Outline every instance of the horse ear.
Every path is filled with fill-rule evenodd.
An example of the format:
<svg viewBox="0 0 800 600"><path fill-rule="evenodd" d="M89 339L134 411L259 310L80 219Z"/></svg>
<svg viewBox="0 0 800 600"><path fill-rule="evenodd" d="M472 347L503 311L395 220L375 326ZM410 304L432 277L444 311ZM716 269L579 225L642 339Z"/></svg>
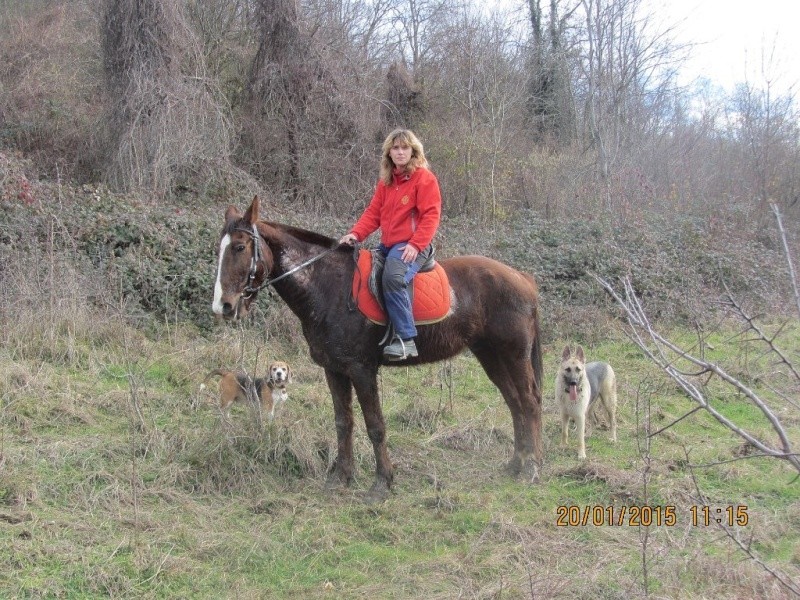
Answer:
<svg viewBox="0 0 800 600"><path fill-rule="evenodd" d="M256 195L253 200L250 206L245 213L244 217L245 221L252 225L258 221L259 217L259 213L260 205L258 196Z"/></svg>
<svg viewBox="0 0 800 600"><path fill-rule="evenodd" d="M584 351L582 347L583 346L578 345L576 351L576 355L578 359L582 362L585 362L585 358Z"/></svg>
<svg viewBox="0 0 800 600"><path fill-rule="evenodd" d="M562 361L564 361L568 360L571 354L571 350L569 346L570 345L566 345L563 350L562 355Z"/></svg>
<svg viewBox="0 0 800 600"><path fill-rule="evenodd" d="M226 211L225 216L225 222L228 223L234 220L236 220L242 217L242 213L233 205L229 205Z"/></svg>

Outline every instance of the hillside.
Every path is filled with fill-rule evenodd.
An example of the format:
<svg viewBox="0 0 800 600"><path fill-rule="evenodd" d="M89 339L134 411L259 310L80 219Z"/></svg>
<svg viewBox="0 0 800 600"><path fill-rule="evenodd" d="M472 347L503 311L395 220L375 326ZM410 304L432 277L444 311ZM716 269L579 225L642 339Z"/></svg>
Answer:
<svg viewBox="0 0 800 600"><path fill-rule="evenodd" d="M602 323L614 312L613 304L591 274L613 281L629 275L645 307L654 318L679 322L713 319L729 293L757 313L780 314L790 306L791 279L776 223L764 226L761 220L738 214L709 222L694 217L643 212L636 218L621 223L600 217L592 220L547 221L533 211L517 210L503 218L489 221L467 216L444 216L437 239L438 257L468 254L488 255L536 276L540 289L548 331L562 334L563 312ZM95 288L113 284L131 306L157 320L188 319L205 329L212 323L208 305L215 267L216 238L228 203L244 208L252 198L240 195L216 201L190 196L174 201L159 201L142 194L116 194L101 184L74 186L37 178L34 166L16 153L0 153L3 210L0 221L4 236L0 251L8 267L34 260L27 268L48 270L39 253L46 251L52 260L64 263L89 279L85 291L89 297L100 294ZM301 210L268 195L263 203L262 218L287 223L337 237L353 223L359 212L333 214ZM591 327L582 328L574 336L592 336ZM796 256L794 234L788 240Z"/></svg>
<svg viewBox="0 0 800 600"><path fill-rule="evenodd" d="M795 98L777 91L772 65L731 91L677 84L683 52L653 4L619 0L504 3L491 12L480 2L285 1L5 0L0 5L0 598L101 598L680 599L797 598L800 594L800 401L800 330L796 265L800 264L800 128ZM438 257L485 254L534 275L540 288L543 356L543 478L536 485L511 477L504 468L512 453L513 428L506 404L470 352L441 364L382 370L378 380L396 483L383 504L364 503L375 469L372 446L356 408L355 482L347 491L327 491L324 480L338 449L330 394L321 368L312 362L297 319L275 294L262 293L250 319L236 324L217 322L210 313L218 237L225 208L262 197L262 217L338 237L351 225L372 193L381 141L397 126L417 132L443 191L443 217L436 241ZM583 462L573 441L562 449L554 381L564 345L581 343L591 359L612 363L619 382L619 441L614 445L603 422L593 426ZM249 404L220 415L215 384L200 388L208 371L222 366L260 375L278 358L294 371L288 402L269 423ZM636 311L634 328L613 292Z"/></svg>
<svg viewBox="0 0 800 600"><path fill-rule="evenodd" d="M625 336L619 311L587 274L591 269L611 278L628 273L660 325L690 347L699 323L712 356L769 398L795 444L800 436L796 380L717 305L721 282L761 313L790 305L776 236L739 227L706 231L687 219L665 227L643 221L633 228L600 221L552 225L522 212L492 224L450 218L443 224L441 255L483 251L537 274L543 297L545 470L542 483L533 486L504 474L513 438L507 408L472 356L466 355L439 365L383 371L380 383L397 483L389 500L377 506L362 503L375 466L363 423L357 422L355 486L344 494L324 491L324 478L337 449L330 400L321 370L311 362L296 319L277 298L262 297L254 319L238 327L215 323L208 317L216 240L224 204L160 203L134 195L117 195L102 186L70 186L37 178L24 158L2 154L0 411L0 595L9 597L236 598L542 598L789 598L800 574L800 500L794 472L779 460L747 457L754 449L700 411L651 439L645 436L679 418L694 406ZM552 381L563 344L583 342L591 358L611 361L620 377L620 442L612 445L604 428L596 427L587 443L588 461L577 461L575 445L561 449ZM277 357L290 363L296 374L289 401L271 424L247 407L235 407L228 422L214 409L215 389L200 390L202 378L211 368L237 366L258 375ZM706 392L720 410L760 437L775 435L761 413L720 382L707 382ZM270 216L336 236L350 216L323 217L272 204ZM796 364L800 348L797 324L766 323L790 361ZM748 519L725 528L704 520L703 507ZM737 539L781 581L744 556ZM644 528L631 512L644 507L648 516Z"/></svg>

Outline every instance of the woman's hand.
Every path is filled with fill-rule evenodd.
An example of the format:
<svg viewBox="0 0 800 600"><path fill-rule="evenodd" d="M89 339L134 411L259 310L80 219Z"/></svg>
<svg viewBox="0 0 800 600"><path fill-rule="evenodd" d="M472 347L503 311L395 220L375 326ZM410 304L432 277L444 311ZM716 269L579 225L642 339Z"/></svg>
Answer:
<svg viewBox="0 0 800 600"><path fill-rule="evenodd" d="M348 233L339 240L339 244L344 244L352 246L358 241L357 237L352 233Z"/></svg>
<svg viewBox="0 0 800 600"><path fill-rule="evenodd" d="M410 244L406 244L403 249L401 259L404 263L409 264L415 261L419 253L419 252L414 246Z"/></svg>

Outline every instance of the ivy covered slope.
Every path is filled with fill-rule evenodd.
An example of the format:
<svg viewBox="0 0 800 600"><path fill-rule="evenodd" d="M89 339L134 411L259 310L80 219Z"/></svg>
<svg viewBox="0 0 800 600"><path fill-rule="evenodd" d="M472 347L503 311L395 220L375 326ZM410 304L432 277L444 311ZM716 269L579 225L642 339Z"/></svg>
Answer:
<svg viewBox="0 0 800 600"><path fill-rule="evenodd" d="M612 303L592 275L596 275L613 282L627 275L653 318L686 323L716 310L727 289L741 301L756 304L756 311L781 312L792 289L776 230L755 220L706 223L691 216L650 214L633 221L615 222L604 220L546 221L532 211L521 210L500 221L485 224L466 216L445 216L437 240L439 258L472 252L491 256L535 275L541 291L544 318L556 336L568 310L572 321L580 315L590 319L597 309L607 315ZM112 288L128 302L130 308L157 320L187 320L207 329L212 321L208 307L213 283L217 239L228 202L244 208L251 198L233 196L223 201L194 198L161 202L144 196L114 194L102 186L66 186L33 179L31 166L20 158L6 155L2 198L0 252L11 261L16 255L29 257L55 251L91 279L99 291ZM292 210L292 206L266 201L261 216L338 237L357 215L333 215Z"/></svg>

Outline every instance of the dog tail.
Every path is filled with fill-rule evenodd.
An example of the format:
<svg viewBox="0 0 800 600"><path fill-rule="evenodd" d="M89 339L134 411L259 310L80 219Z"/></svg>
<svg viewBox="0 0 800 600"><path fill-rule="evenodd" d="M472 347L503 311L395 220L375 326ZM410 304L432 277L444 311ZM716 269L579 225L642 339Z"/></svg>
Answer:
<svg viewBox="0 0 800 600"><path fill-rule="evenodd" d="M224 376L230 373L230 371L229 370L221 369L215 369L211 371L210 371L205 377L203 381L204 383L208 381L212 376Z"/></svg>

